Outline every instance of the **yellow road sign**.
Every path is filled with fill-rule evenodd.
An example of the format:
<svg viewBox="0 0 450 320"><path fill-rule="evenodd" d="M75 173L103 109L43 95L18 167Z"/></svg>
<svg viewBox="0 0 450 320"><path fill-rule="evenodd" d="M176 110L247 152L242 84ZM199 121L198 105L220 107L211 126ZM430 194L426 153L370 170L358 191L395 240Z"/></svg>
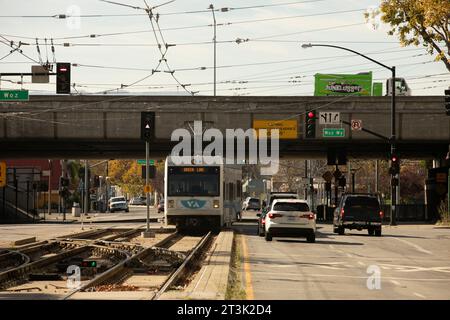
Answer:
<svg viewBox="0 0 450 320"><path fill-rule="evenodd" d="M144 193L150 193L152 192L152 188L151 185L145 185L144 188Z"/></svg>
<svg viewBox="0 0 450 320"><path fill-rule="evenodd" d="M269 138L272 129L279 129L279 139L298 139L298 124L297 120L253 120L253 127L255 130L262 129L266 129L268 130L267 134Z"/></svg>
<svg viewBox="0 0 450 320"><path fill-rule="evenodd" d="M6 186L7 180L7 172L6 163L4 162L0 162L0 187L2 187Z"/></svg>

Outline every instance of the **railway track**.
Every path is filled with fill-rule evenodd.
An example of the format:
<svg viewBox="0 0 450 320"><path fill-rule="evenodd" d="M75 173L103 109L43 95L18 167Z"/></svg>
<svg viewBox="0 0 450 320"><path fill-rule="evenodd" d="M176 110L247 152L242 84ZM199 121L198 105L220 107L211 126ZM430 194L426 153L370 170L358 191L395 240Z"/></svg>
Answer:
<svg viewBox="0 0 450 320"><path fill-rule="evenodd" d="M77 264L86 259L102 261L102 265L87 275L95 278L97 272L102 273L125 261L135 254L145 249L137 243L127 243L121 242L135 237L142 231L140 227L132 229L118 230L110 229L94 230L73 235L23 246L14 250L6 249L0 252L0 267L4 263L4 267L0 270L0 289L4 291L25 291L30 290L31 286L24 286L27 282L51 280L63 280L66 275L63 267L72 264Z"/></svg>
<svg viewBox="0 0 450 320"><path fill-rule="evenodd" d="M169 234L167 230L159 230L157 237L152 243L137 237L143 229L139 227L132 229L110 229L92 230L26 245L17 248L0 250L0 291L7 294L18 293L33 294L33 298L44 297L49 294L56 298L71 299L78 293L87 292L94 294L107 291L111 292L122 291L142 291L146 299L159 299L163 293L174 286L183 285L201 263L202 255L213 237L210 233L203 236L188 236L177 233ZM80 278L82 285L75 289L69 289L67 285L68 273L68 265L81 266L83 261L95 261L95 268L81 268Z"/></svg>
<svg viewBox="0 0 450 320"><path fill-rule="evenodd" d="M159 299L163 293L173 286L185 283L191 274L200 266L202 259L202 255L208 247L213 237L211 232L201 237L197 237L197 242L187 253L170 250L171 247L180 247L180 243L187 239L191 242L193 237L188 237L175 233L151 247L147 248L137 253L66 295L63 299L71 299L77 292L128 291L144 291L143 294L149 299ZM132 284L135 283L145 283L147 287L143 288Z"/></svg>

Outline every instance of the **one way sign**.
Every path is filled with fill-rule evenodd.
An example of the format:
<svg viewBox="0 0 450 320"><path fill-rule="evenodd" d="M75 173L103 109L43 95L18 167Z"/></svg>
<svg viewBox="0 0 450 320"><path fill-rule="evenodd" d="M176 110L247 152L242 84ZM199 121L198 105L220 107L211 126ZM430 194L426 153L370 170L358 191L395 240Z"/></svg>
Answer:
<svg viewBox="0 0 450 320"><path fill-rule="evenodd" d="M334 124L340 124L340 112L320 112L319 115L319 122L321 125Z"/></svg>

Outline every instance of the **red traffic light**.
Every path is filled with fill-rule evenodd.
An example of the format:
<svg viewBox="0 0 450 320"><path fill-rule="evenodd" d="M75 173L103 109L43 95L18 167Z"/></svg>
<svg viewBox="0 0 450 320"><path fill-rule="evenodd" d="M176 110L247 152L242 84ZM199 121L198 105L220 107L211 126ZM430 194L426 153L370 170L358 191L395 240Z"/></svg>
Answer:
<svg viewBox="0 0 450 320"><path fill-rule="evenodd" d="M308 113L308 117L310 118L314 118L315 117L315 113L311 111L311 112Z"/></svg>
<svg viewBox="0 0 450 320"><path fill-rule="evenodd" d="M393 162L397 162L398 158L396 156L392 156L391 161Z"/></svg>

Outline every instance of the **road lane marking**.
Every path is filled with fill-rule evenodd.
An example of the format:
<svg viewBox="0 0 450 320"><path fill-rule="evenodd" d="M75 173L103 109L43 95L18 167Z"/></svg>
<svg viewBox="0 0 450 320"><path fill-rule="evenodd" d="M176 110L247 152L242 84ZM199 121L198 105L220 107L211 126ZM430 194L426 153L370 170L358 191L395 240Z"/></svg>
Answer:
<svg viewBox="0 0 450 320"><path fill-rule="evenodd" d="M412 293L418 297L425 299L427 298L423 295L416 292Z"/></svg>
<svg viewBox="0 0 450 320"><path fill-rule="evenodd" d="M400 286L401 285L398 281L394 280L391 280L389 281L395 285Z"/></svg>
<svg viewBox="0 0 450 320"><path fill-rule="evenodd" d="M347 257L352 258L353 258L353 255L349 253L346 253Z"/></svg>
<svg viewBox="0 0 450 320"><path fill-rule="evenodd" d="M389 277L383 276L383 280L393 280L408 281L431 282L435 281L439 282L450 281L450 278L411 278L393 277ZM363 279L367 279L367 276L354 276L338 274L308 274L308 277L327 277L344 278ZM272 275L280 276L280 272L274 272L263 270L254 270L253 273L261 273L269 276ZM299 273L289 273L283 272L282 275L285 276L299 276Z"/></svg>
<svg viewBox="0 0 450 320"><path fill-rule="evenodd" d="M429 254L433 254L432 252L421 247L420 246L413 243L409 241L402 239L398 239L400 238L392 237L395 239L408 245L413 247L417 250L423 253Z"/></svg>
<svg viewBox="0 0 450 320"><path fill-rule="evenodd" d="M363 262L359 261L358 260L358 264L362 266L366 266L365 265Z"/></svg>
<svg viewBox="0 0 450 320"><path fill-rule="evenodd" d="M246 240L244 235L242 238L242 248L244 261L244 265L245 281L245 286L246 296L247 300L254 300L254 295L252 283L252 279L250 270L250 266L249 262L247 245Z"/></svg>

